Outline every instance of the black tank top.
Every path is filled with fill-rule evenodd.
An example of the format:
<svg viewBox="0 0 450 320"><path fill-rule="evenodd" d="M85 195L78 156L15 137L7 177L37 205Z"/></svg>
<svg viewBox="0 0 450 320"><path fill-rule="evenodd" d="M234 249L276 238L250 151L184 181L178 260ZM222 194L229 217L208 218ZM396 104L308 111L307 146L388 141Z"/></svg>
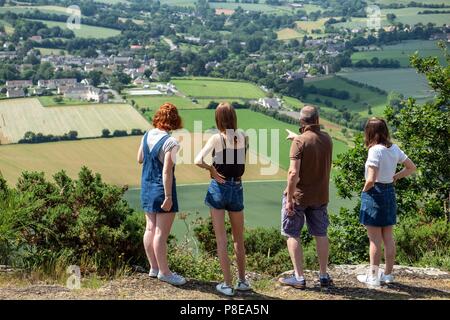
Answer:
<svg viewBox="0 0 450 320"><path fill-rule="evenodd" d="M244 142L244 148L226 148L227 146L226 142L223 136L220 134L223 144L223 149L218 152L213 151L213 165L219 174L223 175L226 178L240 178L244 174L245 170L246 147Z"/></svg>

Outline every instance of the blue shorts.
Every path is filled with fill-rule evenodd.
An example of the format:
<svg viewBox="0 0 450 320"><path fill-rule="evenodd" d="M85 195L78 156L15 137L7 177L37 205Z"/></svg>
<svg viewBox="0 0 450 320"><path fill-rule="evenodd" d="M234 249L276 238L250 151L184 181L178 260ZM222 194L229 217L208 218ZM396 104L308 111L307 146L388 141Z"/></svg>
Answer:
<svg viewBox="0 0 450 320"><path fill-rule="evenodd" d="M395 190L392 184L375 183L375 186L366 192L362 192L361 197L360 219L360 223L367 226L385 227L397 224L396 223L396 214L397 210Z"/></svg>
<svg viewBox="0 0 450 320"><path fill-rule="evenodd" d="M227 181L223 184L218 183L217 181L213 179L210 184L205 198L205 204L211 208L236 212L244 210L243 190L243 186L241 181Z"/></svg>

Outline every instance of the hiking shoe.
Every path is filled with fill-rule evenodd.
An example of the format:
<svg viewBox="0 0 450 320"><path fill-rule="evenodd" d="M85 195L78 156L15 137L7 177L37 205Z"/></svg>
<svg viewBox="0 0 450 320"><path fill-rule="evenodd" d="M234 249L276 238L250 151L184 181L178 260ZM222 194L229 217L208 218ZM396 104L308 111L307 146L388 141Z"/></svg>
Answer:
<svg viewBox="0 0 450 320"><path fill-rule="evenodd" d="M220 283L216 286L216 290L222 294L226 295L227 296L234 296L235 294L235 290L231 287L229 286L225 283Z"/></svg>
<svg viewBox="0 0 450 320"><path fill-rule="evenodd" d="M375 288L380 287L380 281L379 277L372 277L371 275L367 274L365 275L358 275L357 277L358 281L365 284L370 288Z"/></svg>
<svg viewBox="0 0 450 320"><path fill-rule="evenodd" d="M149 277L153 278L157 278L159 271L158 269L153 269L151 268L149 272Z"/></svg>
<svg viewBox="0 0 450 320"><path fill-rule="evenodd" d="M386 275L383 273L385 272L381 273L380 279L380 283L382 283L389 284L394 282L394 276L392 274Z"/></svg>
<svg viewBox="0 0 450 320"><path fill-rule="evenodd" d="M186 283L186 279L182 276L175 273L171 273L170 275L166 276L160 273L159 272L157 278L162 281L176 286L183 285Z"/></svg>
<svg viewBox="0 0 450 320"><path fill-rule="evenodd" d="M289 286L291 286L298 289L305 289L306 287L306 281L305 279L299 280L298 281L295 275L291 275L293 276L283 278L279 278L278 282L279 281L282 285Z"/></svg>
<svg viewBox="0 0 450 320"><path fill-rule="evenodd" d="M327 273L325 277L319 276L319 279L320 285L322 288L326 288L332 285L333 285L333 281L331 277L330 277L328 273Z"/></svg>
<svg viewBox="0 0 450 320"><path fill-rule="evenodd" d="M252 289L248 281L244 280L239 280L236 286L235 285L235 290L240 291L248 291L252 290Z"/></svg>

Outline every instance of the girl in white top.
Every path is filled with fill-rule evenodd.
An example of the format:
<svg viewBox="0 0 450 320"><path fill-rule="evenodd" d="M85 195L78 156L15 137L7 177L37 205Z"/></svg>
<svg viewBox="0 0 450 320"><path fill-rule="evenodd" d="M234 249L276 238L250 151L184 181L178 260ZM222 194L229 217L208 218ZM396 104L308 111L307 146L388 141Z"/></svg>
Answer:
<svg viewBox="0 0 450 320"><path fill-rule="evenodd" d="M365 164L365 182L361 198L360 222L366 227L370 243L370 271L365 275L359 275L357 279L371 287L379 286L381 282L388 283L393 282L392 272L396 251L393 236L393 226L396 222L396 203L394 182L411 174L416 170L416 166L398 146L390 141L388 126L384 120L379 118L370 118L365 127L365 145L369 148L367 160ZM385 270L380 276L378 270L381 258L381 246L384 242ZM397 164L403 164L404 168L396 174Z"/></svg>

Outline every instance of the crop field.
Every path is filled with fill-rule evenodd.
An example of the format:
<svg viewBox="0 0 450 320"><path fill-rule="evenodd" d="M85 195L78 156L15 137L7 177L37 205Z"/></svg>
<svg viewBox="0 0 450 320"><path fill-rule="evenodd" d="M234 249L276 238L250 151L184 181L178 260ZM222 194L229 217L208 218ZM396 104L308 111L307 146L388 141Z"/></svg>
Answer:
<svg viewBox="0 0 450 320"><path fill-rule="evenodd" d="M68 52L65 50L59 49L45 48L35 47L35 49L38 49L41 53L43 55L66 55Z"/></svg>
<svg viewBox="0 0 450 320"><path fill-rule="evenodd" d="M301 33L294 29L290 28L286 28L279 30L277 33L277 39L280 40L286 40L299 38L303 36L304 34Z"/></svg>
<svg viewBox="0 0 450 320"><path fill-rule="evenodd" d="M69 141L35 144L26 144L4 145L0 146L0 171L9 183L14 184L23 171L42 171L49 177L60 170L64 169L70 177L76 177L81 167L86 166L102 175L104 181L117 185L127 185L137 188L140 184L141 167L136 161L136 156L142 137L138 136L129 137L89 139L76 141ZM190 157L183 153L190 144L186 139L180 139L181 148L179 160L188 159L183 163L177 164L176 169L177 182L181 184L192 183L206 183L210 178L207 172L192 164L197 149L191 149ZM274 175L262 175L260 169L269 165L258 163L247 165L244 177L247 180L278 180L286 178L286 171L279 169ZM202 146L200 139L198 152ZM192 146L195 138L191 136Z"/></svg>
<svg viewBox="0 0 450 320"><path fill-rule="evenodd" d="M111 131L118 130L126 130L139 129L146 130L150 124L133 108L126 104L101 104L74 106L43 107L37 98L23 98L21 99L9 99L0 101L0 140L1 144L14 143L23 138L24 134L29 131L46 134L62 135L71 130L77 130L79 138L86 137L96 137L101 135L102 130L106 128Z"/></svg>
<svg viewBox="0 0 450 320"><path fill-rule="evenodd" d="M212 98L208 99L192 99L187 97L177 96L128 96L127 100L131 103L131 100L134 100L137 105L141 108L148 108L151 110L156 110L161 105L168 101L173 104L179 109L202 109L206 108L211 101L215 101L219 102L221 99ZM240 99L231 99L230 102L234 102L234 101L243 103L244 101Z"/></svg>
<svg viewBox="0 0 450 320"><path fill-rule="evenodd" d="M280 228L280 217L282 193L286 186L286 180L281 181L265 182L244 182L244 210L245 228L250 229L258 227L273 227ZM204 204L204 200L207 189L207 184L195 185L179 185L177 188L178 199L180 211L188 214L186 221L188 223L198 217L207 217L209 214L209 208ZM332 182L330 184L330 201L328 207L329 212L338 213L340 207L352 208L355 204L356 199L348 200L340 199L337 194L337 190ZM184 221L177 216L172 229L172 233L176 236L178 240L182 240L186 237L193 237L193 234L188 233ZM140 203L140 189L131 189L125 194L125 198L132 208L140 212L142 211Z"/></svg>
<svg viewBox="0 0 450 320"><path fill-rule="evenodd" d="M250 99L257 99L265 96L264 92L259 88L251 83L245 82L232 81L198 78L191 79L177 79L172 81L180 92L190 97L203 98L221 98Z"/></svg>
<svg viewBox="0 0 450 320"><path fill-rule="evenodd" d="M283 96L283 100L285 104L286 107L289 107L295 109L299 109L303 107L304 103L301 101L295 98L287 96Z"/></svg>
<svg viewBox="0 0 450 320"><path fill-rule="evenodd" d="M70 15L67 11L67 7L58 6L50 5L43 5L41 6L8 6L0 7L0 13L4 13L9 11L18 14L27 12L31 12L35 10L38 10L45 13L56 14L61 14Z"/></svg>
<svg viewBox="0 0 450 320"><path fill-rule="evenodd" d="M398 60L402 67L410 67L409 57L417 51L421 57L430 56L439 57L440 63L445 64L445 58L441 49L437 47L437 41L419 40L409 40L393 45L383 46L381 51L359 52L354 53L351 58L353 63L365 59L368 61L375 57L379 59L391 59Z"/></svg>
<svg viewBox="0 0 450 320"><path fill-rule="evenodd" d="M0 26L4 26L5 32L6 34L10 34L9 35L14 33L14 27L9 23L3 20L0 20Z"/></svg>
<svg viewBox="0 0 450 320"><path fill-rule="evenodd" d="M85 100L77 99L65 98L60 102L55 102L54 100L55 96L40 96L42 97L38 97L39 102L45 107L62 106L71 106L84 105L95 104L93 103Z"/></svg>
<svg viewBox="0 0 450 320"><path fill-rule="evenodd" d="M297 21L296 24L298 28L309 33L313 30L316 29L323 29L324 27L324 23L330 18L321 18L316 21Z"/></svg>
<svg viewBox="0 0 450 320"><path fill-rule="evenodd" d="M104 38L113 37L120 34L120 30L117 30L108 28L85 25L81 24L80 29L74 29L73 31L76 37L85 38ZM35 21L40 21L44 23L49 27L57 26L63 29L67 29L67 26L65 22L61 22L44 20L32 20Z"/></svg>
<svg viewBox="0 0 450 320"><path fill-rule="evenodd" d="M290 141L286 141L286 128L294 132L298 132L298 126L287 124L260 113L251 111L251 110L240 109L237 110L238 122L238 127L244 130L251 129L266 129L267 133L265 136L267 140L267 150L265 150L258 144L258 150L253 150L261 154L270 158L273 147L271 138L278 143L279 156L275 153L275 157L274 162L279 164L282 169L287 169L289 165L289 159ZM183 122L186 129L192 132L194 131L194 121L201 121L203 131L208 129L215 128L214 110L181 110L180 113L183 119ZM348 146L346 143L333 139L334 147L334 158L338 154L347 150ZM270 133L273 128L278 137ZM263 143L261 139L259 139L259 143Z"/></svg>
<svg viewBox="0 0 450 320"><path fill-rule="evenodd" d="M422 101L434 96L434 94L428 84L426 78L422 75L417 73L415 69L407 68L400 69L376 69L354 70L347 72L341 72L340 75L359 82L368 84L385 90L388 92L395 91L401 93L406 97L413 97L420 101Z"/></svg>
<svg viewBox="0 0 450 320"><path fill-rule="evenodd" d="M315 81L310 81L305 84L309 85L313 85L319 88L334 88L338 90L347 90L350 94L350 99L345 100L314 94L309 94L305 100L307 102L321 106L325 106L324 101L328 100L337 106L347 107L349 111L358 112L367 116L368 106L364 103L371 105L372 111L375 115L381 114L383 111L387 100L387 96L377 93L365 88L361 88L350 84L336 77L330 77L325 79L319 79ZM356 101L357 95L359 95L359 101ZM317 102L316 98L321 100L321 102Z"/></svg>

